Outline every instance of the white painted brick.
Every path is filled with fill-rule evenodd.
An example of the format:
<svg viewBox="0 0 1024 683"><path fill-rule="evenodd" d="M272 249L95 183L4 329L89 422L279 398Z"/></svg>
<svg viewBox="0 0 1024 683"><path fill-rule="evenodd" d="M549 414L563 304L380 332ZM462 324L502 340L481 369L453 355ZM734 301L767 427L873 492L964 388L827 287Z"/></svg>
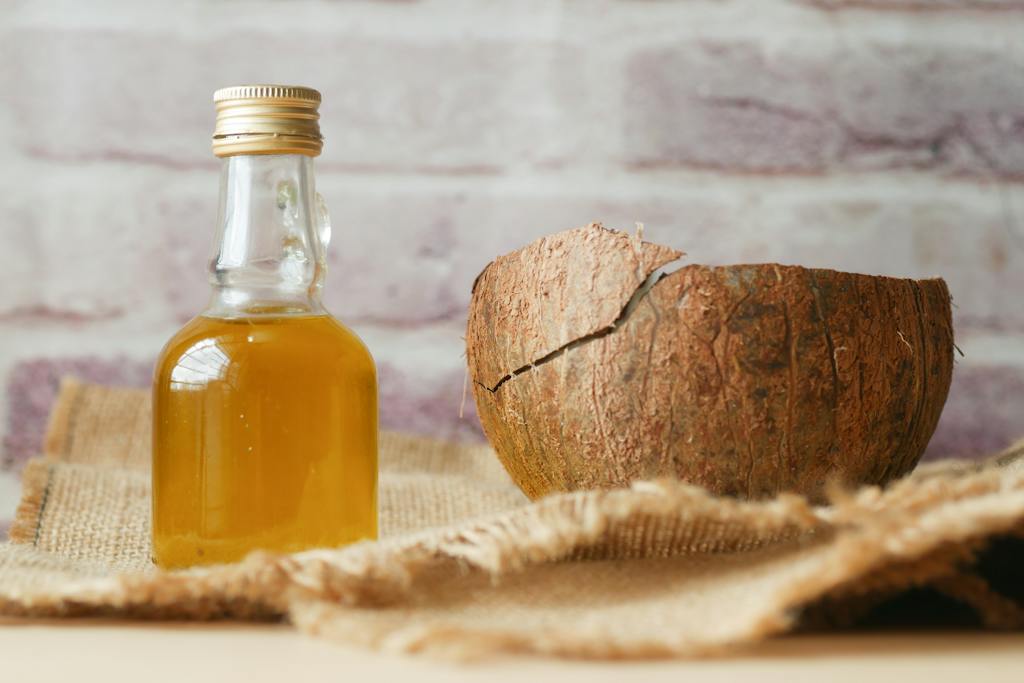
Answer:
<svg viewBox="0 0 1024 683"><path fill-rule="evenodd" d="M386 193L346 192L343 179L328 179L337 229L325 298L333 309L355 319L417 320L462 316L468 303L472 280L492 257L522 246L542 235L600 219L610 226L631 229L635 221L645 222L647 237L690 252L686 260L709 263L777 261L907 277L945 276L956 299L960 318L973 321L1002 319L1015 326L1024 325L1024 307L1017 292L1024 291L1024 250L1019 216L1024 215L1024 192L938 183L903 192L882 184L861 189L847 189L842 181L777 183L759 187L756 181L735 185L710 180L673 191L669 179L621 178L631 191L605 195L590 188L551 182L546 191L536 187L467 190L426 194L393 186Z"/></svg>
<svg viewBox="0 0 1024 683"><path fill-rule="evenodd" d="M0 173L6 191L0 193L0 213L4 218L0 230L5 246L0 251L0 317L77 320L100 319L133 314L161 300L161 287L152 282L153 265L159 263L156 219L147 200L159 191L159 182L151 175L140 179L129 173L84 167L71 174L27 175L24 168L7 167Z"/></svg>
<svg viewBox="0 0 1024 683"><path fill-rule="evenodd" d="M877 9L942 11L957 10L984 10L999 11L1024 9L1024 1L1020 0L796 0L812 6L816 6L825 9Z"/></svg>
<svg viewBox="0 0 1024 683"><path fill-rule="evenodd" d="M32 28L5 32L1 56L16 68L5 69L10 100L21 153L48 159L130 159L176 167L209 166L209 142L214 114L210 96L217 87L238 82L292 82L313 84L324 92L321 124L334 165L369 171L385 168L487 173L517 163L560 163L592 147L593 126L578 123L601 121L602 110L589 107L587 94L580 86L583 52L549 43L477 41L418 42L315 33L299 35L274 29L239 31L225 22L218 33L132 32L113 30L48 30Z"/></svg>
<svg viewBox="0 0 1024 683"><path fill-rule="evenodd" d="M1024 56L996 44L988 48L876 41L869 38L796 40L784 46L769 46L758 41L701 41L639 51L629 62L626 101L638 104L625 111L625 147L628 161L637 166L684 165L743 171L825 172L839 169L932 168L959 174L1024 177Z"/></svg>
<svg viewBox="0 0 1024 683"><path fill-rule="evenodd" d="M1024 427L1019 420L1024 407L1024 374L1019 367L998 365L978 366L959 365L955 367L949 395L942 415L925 455L926 460L955 457L976 457L994 454L1024 437Z"/></svg>
<svg viewBox="0 0 1024 683"><path fill-rule="evenodd" d="M713 263L771 260L902 276L946 276L964 319L1024 325L1024 306L1016 293L1024 289L1024 187L881 175L832 178L756 179L670 172L577 175L555 172L496 182L486 178L381 177L322 171L318 182L332 212L334 230L324 297L329 308L344 319L400 326L463 318L474 277L495 256L520 247L542 235L595 221L630 230L637 220L647 225L647 237L687 251L691 261ZM212 254L218 177L214 170L172 171L123 163L66 167L49 163L8 167L5 186L13 187L19 178L46 178L15 193L0 193L0 212L13 219L0 224L0 236L9 247L0 251L0 318L75 321L123 316L149 327L183 321L202 309L208 295L206 266Z"/></svg>
<svg viewBox="0 0 1024 683"><path fill-rule="evenodd" d="M323 124L331 167L372 172L386 170L497 174L524 167L550 168L585 164L676 165L742 171L819 172L838 169L933 168L954 173L1016 177L1024 175L1024 57L1009 20L1003 28L990 18L939 22L828 22L826 13L791 3L771 2L752 10L750 23L737 21L738 3L608 4L614 21L591 9L561 28L549 2L537 31L471 32L456 40L441 8L429 20L423 5L414 2L404 15L371 2L352 14L323 9L325 27L283 31L249 17L239 25L229 15L197 9L193 18L160 25L136 16L139 29L109 19L110 26L50 27L40 18L2 33L0 78L5 83L18 151L51 159L130 159L176 167L208 166L212 90L223 84L249 80L307 82L324 90ZM509 26L524 26L525 8L509 12ZM422 18L420 35L409 34L412 17ZM464 8L470 15L493 19L493 12ZM266 23L281 14L280 6L270 5ZM381 23L393 15L393 32Z"/></svg>

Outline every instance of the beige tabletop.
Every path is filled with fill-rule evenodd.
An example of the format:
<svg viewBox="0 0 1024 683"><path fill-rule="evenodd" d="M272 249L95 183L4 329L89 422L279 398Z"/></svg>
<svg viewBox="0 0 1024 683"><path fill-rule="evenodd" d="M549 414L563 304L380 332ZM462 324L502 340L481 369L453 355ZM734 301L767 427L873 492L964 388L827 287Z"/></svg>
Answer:
<svg viewBox="0 0 1024 683"><path fill-rule="evenodd" d="M58 681L141 681L244 681L248 683L292 681L373 681L408 680L417 682L486 680L490 682L555 680L559 683L617 681L734 681L743 680L830 683L877 683L883 680L972 683L992 681L1024 681L1024 634L937 633L923 634L857 634L797 636L775 640L730 658L693 661L616 662L578 662L523 658L505 658L470 664L432 661L422 658L375 653L303 636L284 625L192 624L145 624L105 621L28 621L0 619L0 681L23 683Z"/></svg>

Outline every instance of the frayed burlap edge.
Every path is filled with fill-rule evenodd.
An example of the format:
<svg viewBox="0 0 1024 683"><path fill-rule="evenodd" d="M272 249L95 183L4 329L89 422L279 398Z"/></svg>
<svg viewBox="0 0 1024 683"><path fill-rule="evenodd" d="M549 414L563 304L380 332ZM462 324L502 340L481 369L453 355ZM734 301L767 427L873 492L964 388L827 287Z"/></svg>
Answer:
<svg viewBox="0 0 1024 683"><path fill-rule="evenodd" d="M523 652L572 657L609 658L712 656L791 630L799 623L801 609L828 596L862 592L861 581L874 575L870 590L883 592L933 584L941 590L957 594L975 593L973 605L989 628L1024 628L1024 609L989 592L981 578L961 571L992 535L1024 532L1024 476L1004 478L985 473L964 479L954 474L934 479L927 493L965 502L965 506L942 506L931 514L914 514L927 495L912 496L907 509L896 516L878 515L868 524L859 524L867 509L886 502L874 488L840 502L835 508L811 510L802 499L794 498L767 504L732 503L725 514L753 520L768 533L790 530L795 519L807 543L814 543L813 536L830 537L819 541L827 550L822 561L771 598L759 618L721 639L677 641L670 634L643 642L586 639L570 632L529 634L514 631L482 630L441 622L407 628L368 630L360 619L351 619L343 606L291 594L288 616L303 630L345 641L401 652L421 652L466 658L493 652ZM556 529L577 528L581 531L548 546L539 562L560 559L615 532L613 528L643 514L672 515L682 512L720 514L722 501L696 493L687 486L665 482L657 496L636 498L637 488L590 498L581 506L571 504L562 496L547 500L544 511L533 519L528 536L557 538ZM426 557L450 556L499 577L506 572L522 570L523 556L535 547L521 535L507 536L484 525L472 544L463 545L460 537L422 548ZM896 487L889 496L906 495L908 486ZM822 517L830 518L835 527L822 526ZM587 518L593 525L588 532L582 529ZM507 519L496 524L503 531Z"/></svg>
<svg viewBox="0 0 1024 683"><path fill-rule="evenodd" d="M43 444L44 458L35 458L27 462L21 473L22 487L21 497L8 533L8 538L11 543L28 544L34 543L37 534L42 514L45 508L51 469L47 461L58 458L70 428L71 411L76 402L75 398L83 386L77 379L70 377L63 377L60 382L59 395L48 418Z"/></svg>
<svg viewBox="0 0 1024 683"><path fill-rule="evenodd" d="M28 462L22 470L22 495L15 513L15 517L8 531L9 540L13 543L30 544L34 543L39 527L40 519L45 508L46 498L51 471L49 464L40 459L35 459Z"/></svg>
<svg viewBox="0 0 1024 683"><path fill-rule="evenodd" d="M796 495L761 504L717 499L696 488L674 482L642 482L624 490L561 495L471 524L332 551L316 551L289 556L256 553L241 564L180 572L133 575L79 582L45 594L1 595L0 611L10 614L43 615L104 614L152 618L256 618L285 615L304 631L387 650L467 657L494 652L530 652L563 656L608 658L711 655L788 630L798 623L800 608L821 599L859 591L881 591L937 583L955 592L978 592L978 578L961 573L988 537L1024 531L1024 474L1002 470L963 471L953 466L944 473L932 470L924 481L903 480L884 492L874 488L837 496L832 507L814 508ZM364 611L403 605L419 587L416 580L427 571L450 564L489 574L494 581L543 563L566 560L582 550L614 556L616 531L652 519L655 524L684 517L695 524L726 519L771 542L796 538L795 547L821 546L821 561L766 601L760 617L734 632L706 640L677 641L669 634L641 641L618 642L577 636L571 632L531 634L510 630L466 628L455 619L407 625L401 620L368 626ZM985 622L1004 628L1024 627L1022 612L981 600L975 608L994 611Z"/></svg>
<svg viewBox="0 0 1024 683"><path fill-rule="evenodd" d="M639 482L628 489L559 495L481 519L338 550L322 550L287 556L258 553L237 564L177 572L147 572L36 583L22 571L20 583L0 584L0 613L39 616L109 615L138 618L239 619L288 618L303 631L380 649L467 658L495 652L529 652L570 657L617 658L714 655L797 627L807 607L872 603L913 586L929 586L969 604L990 628L1024 628L1021 606L998 595L971 569L975 557L994 536L1024 533L1024 443L983 464L946 463L931 465L886 489L832 490L830 506L816 508L798 496L783 496L771 502L749 502L715 498L702 490L675 481ZM783 558L811 553L814 559L769 594L750 597L759 601L750 618L726 632L685 637L671 631L621 637L592 623L582 632L572 623L537 631L466 623L456 611L436 618L414 620L416 601L437 587L436 576L481 576L495 585L560 562L584 582L595 561L632 562L641 581L646 567L658 557L733 556L755 564L762 550ZM64 438L72 428L71 401L61 400L51 418L44 459L26 467L25 490L9 549L26 555L28 568L45 553L32 547L46 508L47 483L63 458ZM63 400L78 394L83 387L71 380L61 387Z"/></svg>

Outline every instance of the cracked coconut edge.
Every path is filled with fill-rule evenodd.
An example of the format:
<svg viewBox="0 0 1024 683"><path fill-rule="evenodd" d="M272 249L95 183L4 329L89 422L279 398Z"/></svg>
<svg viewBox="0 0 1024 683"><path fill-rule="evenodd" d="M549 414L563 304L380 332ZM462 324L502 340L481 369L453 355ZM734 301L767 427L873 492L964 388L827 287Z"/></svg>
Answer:
<svg viewBox="0 0 1024 683"><path fill-rule="evenodd" d="M633 312L656 284L666 277L679 270L681 267L671 271L660 268L655 271L638 286L615 319L610 325L572 340L535 360L512 371L504 376L492 387L474 380L474 383L492 393L497 392L500 387L508 381L534 368L556 359L569 351L608 335L627 321Z"/></svg>

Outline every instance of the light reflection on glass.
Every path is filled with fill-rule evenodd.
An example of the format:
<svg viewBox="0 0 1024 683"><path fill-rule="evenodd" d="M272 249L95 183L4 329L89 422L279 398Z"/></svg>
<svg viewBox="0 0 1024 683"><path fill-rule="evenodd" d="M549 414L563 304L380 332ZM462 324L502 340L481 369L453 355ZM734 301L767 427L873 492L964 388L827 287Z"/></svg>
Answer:
<svg viewBox="0 0 1024 683"><path fill-rule="evenodd" d="M228 357L218 345L216 339L204 339L199 341L186 351L171 371L171 388L175 390L198 390L203 388L210 382L224 378L225 371L229 363Z"/></svg>

